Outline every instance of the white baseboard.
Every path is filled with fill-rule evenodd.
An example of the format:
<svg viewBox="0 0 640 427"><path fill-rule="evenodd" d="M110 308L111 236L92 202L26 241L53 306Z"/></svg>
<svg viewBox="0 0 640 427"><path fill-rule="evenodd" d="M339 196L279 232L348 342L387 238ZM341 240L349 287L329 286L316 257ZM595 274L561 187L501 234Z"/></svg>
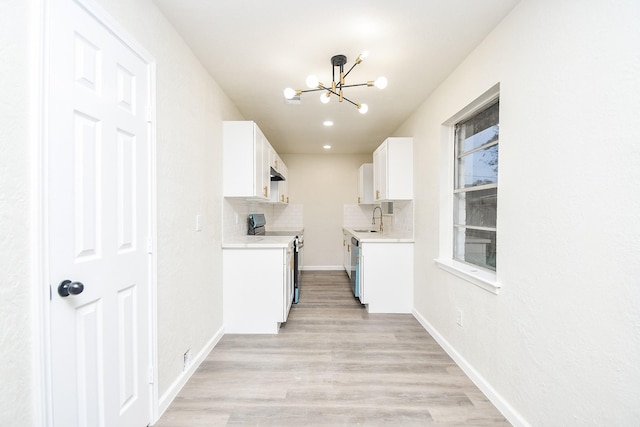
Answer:
<svg viewBox="0 0 640 427"><path fill-rule="evenodd" d="M163 395L159 398L158 413L158 421L173 401L184 386L200 365L202 363L224 335L224 329L222 326L214 335L205 346L192 360L192 362L187 369L180 374Z"/></svg>
<svg viewBox="0 0 640 427"><path fill-rule="evenodd" d="M344 270L344 266L340 265L337 265L333 266L303 266L302 269L304 271L335 271Z"/></svg>
<svg viewBox="0 0 640 427"><path fill-rule="evenodd" d="M486 381L465 358L461 356L441 334L419 313L414 308L412 312L414 316L418 321L472 381L487 397L491 402L513 426L520 427L526 427L531 425L493 388L491 384Z"/></svg>

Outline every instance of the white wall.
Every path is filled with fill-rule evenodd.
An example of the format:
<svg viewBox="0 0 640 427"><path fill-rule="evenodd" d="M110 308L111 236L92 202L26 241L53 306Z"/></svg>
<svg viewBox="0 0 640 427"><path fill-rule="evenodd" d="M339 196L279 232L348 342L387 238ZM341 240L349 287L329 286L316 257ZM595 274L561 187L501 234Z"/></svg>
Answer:
<svg viewBox="0 0 640 427"><path fill-rule="evenodd" d="M372 155L321 155L281 154L281 158L287 164L290 180L289 184L290 202L304 205L304 224L305 230L304 269L339 269L342 265L342 230L344 205L355 203L357 199L358 170L361 164L372 161Z"/></svg>
<svg viewBox="0 0 640 427"><path fill-rule="evenodd" d="M32 31L39 21L32 11L35 2L22 0L9 0L0 2L0 88L0 394L0 426L27 426L34 423L34 395L36 391L33 384L32 359L34 348L32 317L32 304L35 278L34 271L33 232L34 227L32 182L31 177L35 167L33 156L37 135L36 118L32 98L37 96L36 59L37 34Z"/></svg>
<svg viewBox="0 0 640 427"><path fill-rule="evenodd" d="M522 1L396 133L414 136L416 205L415 284L415 309L456 356L461 358L516 424L547 425L640 425L640 261L640 143L640 53L640 4L636 1ZM453 276L434 265L439 253L439 218L441 171L441 143L447 132L441 125L498 81L501 85L499 198L498 207L498 277L503 289L497 296ZM464 327L456 326L457 309L464 311Z"/></svg>

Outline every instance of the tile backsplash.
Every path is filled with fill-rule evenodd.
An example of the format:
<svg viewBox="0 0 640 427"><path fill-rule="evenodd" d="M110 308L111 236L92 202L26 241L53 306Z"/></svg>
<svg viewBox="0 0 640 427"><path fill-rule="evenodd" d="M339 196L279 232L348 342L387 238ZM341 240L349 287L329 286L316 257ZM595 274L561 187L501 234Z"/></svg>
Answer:
<svg viewBox="0 0 640 427"><path fill-rule="evenodd" d="M273 204L236 198L223 198L223 239L247 235L247 218L250 213L264 213L267 224L267 230L300 227L304 227L303 204ZM385 214L383 219L385 231L413 233L414 213L413 201L394 201L393 206L393 215ZM375 206L380 204L371 205L345 204L343 208L343 226L349 228L367 228L379 226L379 215L376 211L376 226L372 225L372 214Z"/></svg>
<svg viewBox="0 0 640 427"><path fill-rule="evenodd" d="M414 216L413 201L395 201L393 204L393 215L385 214L383 218L384 227L386 231L405 232L412 233ZM343 225L347 228L370 228L379 226L379 213L376 211L376 225L372 225L373 209L381 204L370 205L350 204L345 204L343 212Z"/></svg>
<svg viewBox="0 0 640 427"><path fill-rule="evenodd" d="M264 213L267 225L267 229L273 229L298 227L303 228L303 205L299 204L272 204L242 199L228 198L224 198L223 207L223 239L247 235L247 218L250 213Z"/></svg>

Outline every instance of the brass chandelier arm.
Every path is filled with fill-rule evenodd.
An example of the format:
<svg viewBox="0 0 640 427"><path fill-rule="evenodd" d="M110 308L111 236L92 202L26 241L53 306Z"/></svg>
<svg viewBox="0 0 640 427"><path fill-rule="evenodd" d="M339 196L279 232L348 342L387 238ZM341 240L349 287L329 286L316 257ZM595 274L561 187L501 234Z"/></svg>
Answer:
<svg viewBox="0 0 640 427"><path fill-rule="evenodd" d="M296 90L296 92L304 93L311 92L315 92L325 90L334 94L338 96L339 96L339 93L335 92L335 91L328 87L323 86L314 89L300 90ZM341 88L348 88L353 87L366 86L370 87L373 85L372 82L368 82L364 83L355 84L347 85L341 85L337 83L336 86L338 89Z"/></svg>
<svg viewBox="0 0 640 427"><path fill-rule="evenodd" d="M363 83L347 85L342 85L339 87L346 88L362 86L369 86L369 87L373 85L374 84L369 84L369 82L365 83Z"/></svg>
<svg viewBox="0 0 640 427"><path fill-rule="evenodd" d="M319 88L303 90L296 90L296 92L303 93L313 92L322 91L324 90L331 91L329 88L323 87L319 87Z"/></svg>
<svg viewBox="0 0 640 427"><path fill-rule="evenodd" d="M358 104L345 97L344 96L343 94L342 99L352 104L358 108L360 108L360 104Z"/></svg>
<svg viewBox="0 0 640 427"><path fill-rule="evenodd" d="M340 93L334 91L330 88L324 87L325 86L314 89L302 90L297 90L295 91L301 93L299 94L311 92L324 91L329 92L337 96L341 99L345 100L358 108L360 108L360 104L357 103L352 101L346 97L344 95L340 96ZM367 82L362 84L358 84L346 86L342 86L344 87L363 86L368 86Z"/></svg>

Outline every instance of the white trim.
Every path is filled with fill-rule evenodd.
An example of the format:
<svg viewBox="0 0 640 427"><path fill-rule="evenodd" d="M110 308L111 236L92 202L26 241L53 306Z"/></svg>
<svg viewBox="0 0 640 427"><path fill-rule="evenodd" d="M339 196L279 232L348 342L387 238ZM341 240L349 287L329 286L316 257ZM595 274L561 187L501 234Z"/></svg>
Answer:
<svg viewBox="0 0 640 427"><path fill-rule="evenodd" d="M423 327L435 340L472 381L476 385L511 424L517 427L528 427L530 425L516 409L512 407L506 399L498 393L488 381L459 353L455 349L419 312L417 312L414 307L412 314Z"/></svg>
<svg viewBox="0 0 640 427"><path fill-rule="evenodd" d="M498 183L493 183L495 184L488 184L480 185L469 187L465 187L457 189L454 189L454 194L465 193L467 193L475 191L480 191L489 189L498 188Z"/></svg>
<svg viewBox="0 0 640 427"><path fill-rule="evenodd" d="M53 402L50 327L50 290L48 242L48 187L47 183L48 165L48 78L50 73L48 57L50 50L48 43L51 14L52 0L42 0L41 16L40 41L38 56L40 60L38 75L40 93L36 94L40 103L38 107L39 117L38 142L35 151L37 157L34 175L36 194L34 204L37 210L33 219L36 223L36 248L34 252L34 258L36 274L35 283L36 312L34 316L35 328L34 335L39 347L34 358L34 383L37 387L34 408L34 419L37 424L49 427L53 425ZM149 299L150 333L150 365L153 371L154 382L150 386L150 403L149 414L150 426L159 419L158 401L157 306L157 227L156 118L156 59L99 5L93 0L72 0L84 9L146 63L149 71L150 133L150 150L148 154L150 163L150 203L149 216L150 234L153 241L153 251L149 256L150 282Z"/></svg>
<svg viewBox="0 0 640 427"><path fill-rule="evenodd" d="M475 266L469 265L450 259L435 259L436 264L442 269L479 287L492 293L498 295L501 285L497 280L497 276L495 272L485 270Z"/></svg>
<svg viewBox="0 0 640 427"><path fill-rule="evenodd" d="M151 423L153 424L158 421L182 389L187 382L221 339L224 334L224 329L222 326L214 335L200 352L196 356L193 361L189 366L187 370L183 371L174 381L163 395L159 398L159 409L158 418Z"/></svg>
<svg viewBox="0 0 640 427"><path fill-rule="evenodd" d="M444 126L451 127L457 123L473 115L481 110L490 103L499 97L500 93L500 83L497 83L466 106L443 123Z"/></svg>
<svg viewBox="0 0 640 427"><path fill-rule="evenodd" d="M149 236L151 240L152 252L149 257L149 265L150 271L149 278L151 282L150 297L150 324L151 332L150 363L154 380L151 386L151 402L150 415L151 425L159 419L159 387L158 380L159 376L158 363L158 321L157 298L157 228L157 160L156 127L156 62L154 58L148 64L149 74L149 93L150 97L149 125L150 150L149 157L149 172L150 176L149 185L150 207L149 205L150 221Z"/></svg>
<svg viewBox="0 0 640 427"><path fill-rule="evenodd" d="M45 57L49 50L48 41L49 21L49 0L44 0L33 4L34 19L33 24L34 43L32 47L36 63L33 68L32 80L34 87L32 99L33 115L36 131L33 136L32 180L33 184L33 207L31 220L35 231L33 237L32 263L34 272L33 287L34 302L32 309L34 349L33 370L34 403L33 408L33 425L51 426L53 421L53 411L51 395L50 312L50 291L48 269L49 256L48 251L48 198L47 129L48 81L48 62Z"/></svg>
<svg viewBox="0 0 640 427"><path fill-rule="evenodd" d="M466 119L477 113L500 97L500 83L498 82L443 123L441 127L440 140L441 153L439 167L440 171L439 228L439 257L434 260L440 268L460 278L496 295L501 287L497 279L496 273L475 266L464 264L453 259L454 243L453 231L455 226L461 226L454 223L454 193L458 193L482 190L489 188L497 188L498 184L491 184L455 190L455 173L454 162L455 158L454 141L455 133L454 128L455 124ZM468 228L480 229L478 227L462 226ZM488 231L497 231L497 228L486 230Z"/></svg>

